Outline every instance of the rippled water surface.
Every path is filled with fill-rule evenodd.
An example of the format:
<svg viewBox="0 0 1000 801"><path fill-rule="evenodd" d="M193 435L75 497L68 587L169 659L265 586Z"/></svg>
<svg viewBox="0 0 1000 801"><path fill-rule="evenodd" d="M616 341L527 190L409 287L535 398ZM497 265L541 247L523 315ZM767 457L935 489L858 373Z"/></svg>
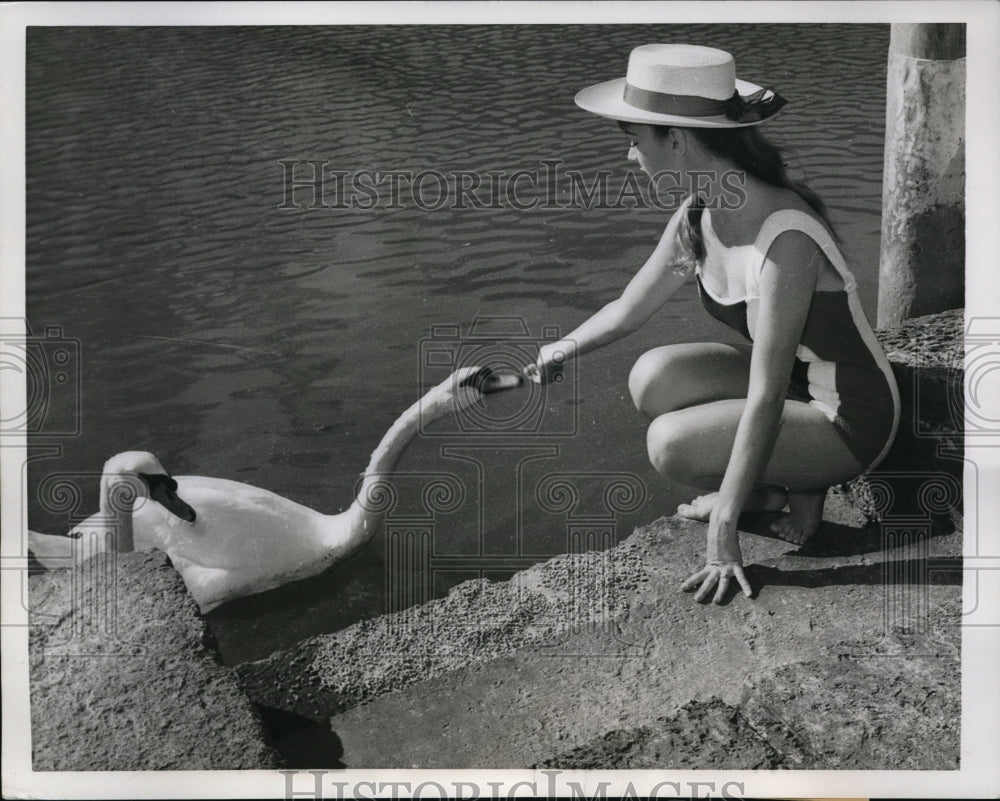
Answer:
<svg viewBox="0 0 1000 801"><path fill-rule="evenodd" d="M501 351L530 353L546 328L566 332L617 294L654 246L667 214L654 208L569 208L569 173L609 172L613 197L626 177L626 141L613 123L575 109L572 95L586 84L620 76L632 46L651 41L687 41L722 47L736 54L739 75L779 88L790 104L766 129L786 149L791 167L827 200L870 314L875 310L888 25L211 28L33 28L27 35L27 309L35 333L53 325L80 344L80 390L52 395L51 421L80 420L78 437L36 440L29 475L29 523L40 531L66 529L68 515L38 493L41 480L56 472L98 471L105 458L124 449L151 449L174 474L199 474L245 480L330 514L345 508L372 449L397 415L443 374L427 350L445 344L461 361L476 349L476 332L527 333ZM625 396L629 366L644 349L663 343L732 336L704 314L689 286L640 332L581 361L570 380L552 390L517 436L485 438L451 426L413 442L400 467L407 474L449 474L458 482L459 494L423 505L419 476L403 481L395 522L433 516L433 593L478 574L497 579L534 560L566 551L574 525L620 536L674 508L684 490L663 483L646 462L643 422ZM311 634L333 630L387 608L388 547L382 534L360 556L316 578L225 606L209 616L228 662L256 658ZM366 170L483 176L475 201L427 181L419 205L404 178L395 203L384 192L373 208L339 208L334 176ZM581 497L573 508L537 498L534 489L554 474L585 474L569 480ZM327 163L323 209L307 186L286 197L284 160L300 182L311 176L310 159ZM601 505L617 474L633 475L647 494ZM526 393L492 399L483 420L515 420ZM82 483L81 512L97 509L97 478ZM537 188L511 179L521 169L552 177ZM45 455L46 444L61 445L61 456Z"/></svg>

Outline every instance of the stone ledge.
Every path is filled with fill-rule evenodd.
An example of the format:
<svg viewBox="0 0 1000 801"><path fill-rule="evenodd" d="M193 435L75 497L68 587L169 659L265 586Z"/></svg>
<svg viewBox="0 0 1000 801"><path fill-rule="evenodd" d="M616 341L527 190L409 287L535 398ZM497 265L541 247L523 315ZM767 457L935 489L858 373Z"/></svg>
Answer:
<svg viewBox="0 0 1000 801"><path fill-rule="evenodd" d="M633 538L610 551L558 556L523 571L507 582L467 581L453 588L447 596L399 613L363 621L338 632L306 639L265 659L236 666L244 690L255 704L322 722L337 713L428 678L494 659L525 645L556 639L568 626L588 620L611 620L624 611L624 599L641 583L650 579L642 564L647 545L641 538ZM574 579L578 592L571 591Z"/></svg>
<svg viewBox="0 0 1000 801"><path fill-rule="evenodd" d="M207 629L181 579L163 553L152 551L97 556L76 570L46 572L29 578L31 628L29 638L31 721L33 767L35 771L181 770L259 769L282 767L283 760L267 741L267 735L255 711L240 689L233 671L219 663L209 646Z"/></svg>
<svg viewBox="0 0 1000 801"><path fill-rule="evenodd" d="M687 702L688 722L707 715L717 730L725 716L711 701L734 711L729 724L748 726L747 732L729 731L735 738L759 736L759 763L788 767L890 767L894 761L942 770L957 765L957 651L944 645L948 658L919 661L922 672L908 684L918 695L925 690L952 710L930 739L946 748L907 750L902 741L910 735L885 721L886 715L909 720L908 694L898 697L894 662L852 663L851 654L881 647L875 634L881 625L887 590L879 585L896 570L920 569L941 547L955 559L961 551L961 462L941 454L961 447L961 421L956 425L954 399L962 389L963 312L955 310L879 332L901 387L905 407L899 439L879 471L828 497L823 531L807 548L797 549L767 538L750 538L743 552L771 599L753 602L754 632L783 624L773 616L785 614L795 643L801 622L789 597L822 598L823 612L806 614L809 632L821 625L821 642L837 633L837 649L817 651L807 638L798 651L779 641L769 643L774 661L746 698L704 696L696 674L669 703ZM399 767L436 764L435 747L458 760L449 766L476 766L462 722L466 714L489 714L522 723L529 706L563 736L545 746L552 759L572 756L565 741L621 731L639 743L660 743L650 752L645 746L633 748L639 765L662 745L656 726L677 732L673 717L648 722L645 729L615 728L613 718L569 724L558 719L560 698L546 709L527 703L519 684L551 684L538 649L550 655L583 636L585 652L618 658L618 632L631 626L651 587L677 568L661 564L664 543L681 544L682 553L699 553L705 526L673 517L647 526L607 553L559 557L518 574L510 583L467 582L444 598L395 616L373 619L237 668L245 688L256 704L319 722L332 715L332 729L342 735L335 766ZM792 703L783 693L797 683L816 684L815 676L826 676L835 687L867 686L896 693L861 722L840 721L836 708L825 705L823 715L890 744L867 754L818 736L805 723L800 731L769 724L765 709ZM938 606L924 612L957 621L958 611L939 606L958 597L957 586L919 589ZM658 602L673 613L667 631L700 607L684 596L660 598ZM381 729L378 716L391 720L423 720L412 737ZM799 711L800 723L816 713L823 695L817 691ZM880 508L862 503L859 486L871 496L889 486L891 504L879 495ZM483 708L483 697L506 698L501 709ZM894 533L893 516L907 517L908 530ZM920 657L920 647L911 644L898 650L902 656ZM538 667L525 675L516 654ZM830 585L845 585L841 601L830 594ZM475 736L482 758L493 745ZM929 525L913 527L913 508ZM726 767L755 767L753 758ZM890 526L865 524L871 520L886 520ZM854 615L846 630L840 617ZM461 689L467 680L475 689L470 693ZM631 700L622 703L640 717ZM494 747L497 757L509 744ZM585 669L581 681L594 679ZM729 646L741 650L738 637Z"/></svg>
<svg viewBox="0 0 1000 801"><path fill-rule="evenodd" d="M776 671L746 678L743 701L734 706L717 699L689 702L675 714L658 718L653 725L611 731L594 741L542 761L532 767L571 770L663 770L888 769L957 770L961 696L955 678L961 671L956 657L942 657L914 677L910 660L895 660L883 667L869 659L846 658L833 661L814 660L783 666ZM858 703L885 694L892 698L892 703Z"/></svg>
<svg viewBox="0 0 1000 801"><path fill-rule="evenodd" d="M916 367L938 371L962 370L964 358L964 338L965 330L964 309L960 308L908 320L897 326L879 329L876 334L890 361L895 365Z"/></svg>
<svg viewBox="0 0 1000 801"><path fill-rule="evenodd" d="M316 718L336 706L329 724L337 752L314 757L313 767L384 768L491 768L557 764L571 766L594 756L592 767L614 767L604 740L627 744L637 768L663 757L666 742L684 754L682 730L700 716L706 721L703 735L746 744L750 750L707 749L701 768L888 766L910 760L914 767L949 769L958 764L958 654L961 534L885 542L879 527L865 524L841 496L832 495L826 523L816 541L801 549L761 535L744 537L744 556L759 595L751 601L739 595L723 606L699 605L676 589L704 550L705 525L673 517L644 527L605 554L586 554L580 580L568 581L569 556L535 566L508 583L460 585L451 596L410 611L409 628L375 619L238 669L254 701ZM870 755L810 728L816 715L888 744ZM940 715L919 723L920 694L936 694ZM795 709L784 729L768 724L767 709ZM448 621L485 627L486 636L477 641ZM935 747L922 750L908 747L924 730ZM859 702L851 695L862 687L873 693ZM801 684L797 707L786 690Z"/></svg>
<svg viewBox="0 0 1000 801"><path fill-rule="evenodd" d="M640 546L648 581L638 582L618 614L605 625L583 626L563 636L411 684L332 717L329 723L340 743L339 764L351 768L508 768L545 765L609 768L621 766L611 752L630 751L634 767L709 767L736 769L772 766L832 769L837 767L955 769L959 759L961 533L886 545L878 534L831 522L813 549L798 549L766 537L744 538L748 574L759 592L752 601L738 595L722 606L699 604L677 589L704 547L705 526L669 517L636 532L619 547ZM841 729L884 745L866 749L837 735ZM748 750L724 746L728 737ZM696 740L685 739L690 725Z"/></svg>

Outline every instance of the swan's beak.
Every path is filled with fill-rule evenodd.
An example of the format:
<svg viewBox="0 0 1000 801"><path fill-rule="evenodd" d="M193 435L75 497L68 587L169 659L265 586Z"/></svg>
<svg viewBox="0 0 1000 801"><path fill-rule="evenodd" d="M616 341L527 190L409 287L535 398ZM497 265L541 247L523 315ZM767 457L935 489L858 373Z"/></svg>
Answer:
<svg viewBox="0 0 1000 801"><path fill-rule="evenodd" d="M167 475L157 475L139 474L149 488L149 497L159 503L174 515L188 522L194 522L196 518L196 511L176 494L177 482L171 477Z"/></svg>
<svg viewBox="0 0 1000 801"><path fill-rule="evenodd" d="M513 371L494 371L487 367L483 367L461 381L461 387L471 387L482 395L487 395L518 387L523 383L523 376Z"/></svg>

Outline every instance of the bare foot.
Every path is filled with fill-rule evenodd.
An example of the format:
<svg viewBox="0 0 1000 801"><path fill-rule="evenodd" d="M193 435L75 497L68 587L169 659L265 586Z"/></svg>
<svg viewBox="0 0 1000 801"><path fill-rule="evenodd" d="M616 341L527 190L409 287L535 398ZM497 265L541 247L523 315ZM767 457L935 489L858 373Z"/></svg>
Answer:
<svg viewBox="0 0 1000 801"><path fill-rule="evenodd" d="M788 493L788 500L789 511L771 525L771 530L781 539L797 545L803 545L816 533L821 523L826 491L813 493Z"/></svg>
<svg viewBox="0 0 1000 801"><path fill-rule="evenodd" d="M766 512L782 510L788 502L788 497L783 489L772 487L761 487L754 490L743 510L745 512ZM690 503L679 505L677 511L681 516L707 523L718 498L718 491L695 497Z"/></svg>

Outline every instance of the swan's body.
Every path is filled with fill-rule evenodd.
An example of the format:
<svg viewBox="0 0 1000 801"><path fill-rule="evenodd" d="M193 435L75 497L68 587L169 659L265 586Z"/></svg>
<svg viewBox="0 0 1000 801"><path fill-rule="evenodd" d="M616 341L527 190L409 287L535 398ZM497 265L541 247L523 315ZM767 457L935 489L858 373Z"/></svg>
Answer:
<svg viewBox="0 0 1000 801"><path fill-rule="evenodd" d="M135 544L137 550L156 548L167 553L204 613L233 598L256 593L319 573L363 545L376 530L378 520L366 521L357 501L348 511L330 517L274 493L240 482L201 476L179 476L177 493L198 511L198 518L192 523L184 522L157 504L145 504L134 514Z"/></svg>
<svg viewBox="0 0 1000 801"><path fill-rule="evenodd" d="M118 525L138 550L156 548L166 552L203 612L235 598L259 592L318 573L362 547L374 534L382 520L379 511L364 502L395 465L406 446L418 432L421 424L470 406L486 393L512 385L478 368L464 368L433 389L398 418L373 454L357 498L346 512L327 516L269 491L236 481L198 476L176 477L176 492L198 515L181 516L167 504L142 500L118 516ZM76 528L85 534L79 540L32 534L30 548L46 567L50 563L43 557L89 537L87 532L108 530L105 496L113 490L117 476L145 474L148 464L137 469L130 463L156 458L149 454L133 452L109 460L102 483L102 511ZM94 547L78 548L84 556L93 555ZM104 540L108 538L96 537L97 549Z"/></svg>
<svg viewBox="0 0 1000 801"><path fill-rule="evenodd" d="M189 523L148 498L136 501L130 516L98 512L75 527L68 536L52 536L29 532L29 547L38 562L50 569L75 566L102 552L113 550L123 527L132 526L134 550L158 549L166 553L204 612L227 600L269 589L322 571L328 565L346 555L360 538L348 536L349 512L329 517L274 493L240 482L201 476L177 476L177 495L197 510L197 518Z"/></svg>

